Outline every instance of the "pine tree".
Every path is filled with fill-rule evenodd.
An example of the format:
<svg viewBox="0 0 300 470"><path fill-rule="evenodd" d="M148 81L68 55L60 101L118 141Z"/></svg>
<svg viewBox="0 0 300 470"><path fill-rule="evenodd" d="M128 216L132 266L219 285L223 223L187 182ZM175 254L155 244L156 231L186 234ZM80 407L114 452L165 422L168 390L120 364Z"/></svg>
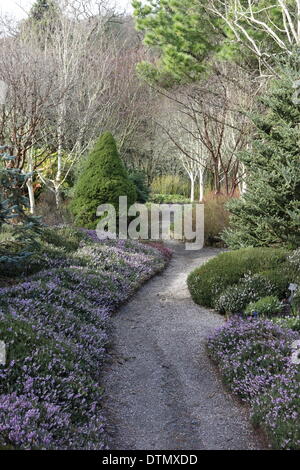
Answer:
<svg viewBox="0 0 300 470"><path fill-rule="evenodd" d="M261 100L266 109L265 113L253 115L252 119L256 129L256 134L251 151L244 152L240 157L246 167L247 181L247 191L242 198L232 201L229 205L231 216L231 228L224 233L224 240L232 248L237 248L245 246L264 246L279 244L295 247L300 245L300 106L295 99L294 81L299 78L299 67L300 63L299 54L296 54L284 68L280 70L281 78L274 81L271 85L269 91Z"/></svg>
<svg viewBox="0 0 300 470"><path fill-rule="evenodd" d="M149 0L145 2L134 0L132 3L138 29L145 32L144 43L153 47L160 53L160 61L154 65L144 62L139 65L139 69L142 75L150 81L158 81L162 85L168 86L177 81L186 81L198 79L205 70L207 65L206 61L213 51L217 50L221 37L219 27L221 21L215 15L211 15L206 7L208 2L196 0Z"/></svg>
<svg viewBox="0 0 300 470"><path fill-rule="evenodd" d="M27 19L22 23L21 34L25 34L25 39L28 40L28 32L33 33L39 41L41 46L43 47L47 41L51 39L53 33L57 27L57 22L58 18L62 13L59 4L57 0L36 0L31 8Z"/></svg>
<svg viewBox="0 0 300 470"><path fill-rule="evenodd" d="M103 134L96 144L89 156L85 166L75 185L74 193L74 197L70 207L75 217L75 223L79 226L89 228L95 228L98 221L96 216L96 212L99 205L108 203L113 205L118 210L119 200L119 196L127 196L129 205L133 204L136 200L136 192L134 184L129 179L126 170L119 156L114 138L109 132Z"/></svg>
<svg viewBox="0 0 300 470"><path fill-rule="evenodd" d="M29 18L37 22L41 22L43 20L47 17L49 17L57 12L58 8L57 2L54 0L36 0L36 1L31 8L29 16Z"/></svg>

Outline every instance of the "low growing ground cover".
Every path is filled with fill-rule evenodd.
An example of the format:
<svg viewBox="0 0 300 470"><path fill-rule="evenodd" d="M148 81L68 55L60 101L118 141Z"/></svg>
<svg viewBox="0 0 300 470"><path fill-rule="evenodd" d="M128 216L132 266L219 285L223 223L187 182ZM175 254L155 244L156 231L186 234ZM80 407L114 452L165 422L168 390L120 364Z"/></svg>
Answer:
<svg viewBox="0 0 300 470"><path fill-rule="evenodd" d="M252 422L263 428L268 436L273 447L277 449L300 449L300 365L292 361L295 351L293 347L295 341L300 340L300 294L299 289L290 305L288 298L291 293L288 288L291 283L300 285L300 250L291 251L275 248L247 248L221 254L195 270L188 278L188 285L193 298L196 303L215 308L219 313L225 314L231 319L208 340L208 350L211 357L217 364L224 380L229 389L250 405Z"/></svg>
<svg viewBox="0 0 300 470"><path fill-rule="evenodd" d="M193 271L189 276L188 281L188 287L195 302L208 307L214 307L217 300L225 292L226 288L236 285L241 281L261 272L267 280L271 272L275 278L275 273L280 272L280 280L285 276L282 267L286 263L288 251L283 249L263 248L246 248L230 252L226 252L219 255ZM285 279L285 288L289 280Z"/></svg>
<svg viewBox="0 0 300 470"><path fill-rule="evenodd" d="M111 241L99 242L93 231L82 232L64 227L55 229L44 229L41 238L41 250L32 257L25 266L19 268L19 276L14 285L0 287L0 339L6 343L7 351L6 365L0 367L0 447L20 449L105 449L104 419L101 407L102 390L101 385L101 370L109 338L109 318L113 311L123 302L146 280L164 268L171 252L167 249L155 247L132 241Z"/></svg>
<svg viewBox="0 0 300 470"><path fill-rule="evenodd" d="M263 428L275 449L300 449L300 365L292 363L294 341L300 340L300 334L278 326L268 320L234 318L223 327L215 332L208 342L208 350L211 357L217 364L228 388L251 406L251 418L254 424Z"/></svg>

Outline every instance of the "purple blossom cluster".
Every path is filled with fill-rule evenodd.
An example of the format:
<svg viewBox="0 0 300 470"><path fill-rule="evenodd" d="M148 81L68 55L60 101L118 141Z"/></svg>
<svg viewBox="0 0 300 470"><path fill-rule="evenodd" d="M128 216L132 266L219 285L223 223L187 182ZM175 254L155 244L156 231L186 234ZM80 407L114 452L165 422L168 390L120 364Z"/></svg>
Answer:
<svg viewBox="0 0 300 470"><path fill-rule="evenodd" d="M156 249L162 253L166 259L170 259L172 256L172 250L167 247L163 244L158 242L149 242L148 245Z"/></svg>
<svg viewBox="0 0 300 470"><path fill-rule="evenodd" d="M101 372L109 336L109 319L112 312L123 302L146 280L165 266L166 258L160 251L137 242L109 241L100 243L90 231L88 239L81 241L78 250L67 254L55 249L53 258L49 253L43 255L46 268L22 280L18 284L0 289L0 322L1 340L5 341L8 355L6 365L0 367L0 448L27 449L105 449L105 424L101 404L102 399Z"/></svg>
<svg viewBox="0 0 300 470"><path fill-rule="evenodd" d="M292 345L294 341L300 339L299 333L283 328L267 320L249 319L236 318L232 319L214 333L208 340L208 350L211 357L218 365L227 386L244 401L250 404L253 423L263 428L269 437L274 448L281 449L300 449L300 366L292 362Z"/></svg>

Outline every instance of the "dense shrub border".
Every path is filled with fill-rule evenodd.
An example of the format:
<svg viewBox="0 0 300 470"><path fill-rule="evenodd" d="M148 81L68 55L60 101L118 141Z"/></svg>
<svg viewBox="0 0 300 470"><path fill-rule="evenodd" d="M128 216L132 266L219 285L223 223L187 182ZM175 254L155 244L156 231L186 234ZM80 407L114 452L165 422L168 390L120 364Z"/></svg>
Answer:
<svg viewBox="0 0 300 470"><path fill-rule="evenodd" d="M217 363L226 384L232 392L236 394L251 407L251 417L254 424L263 428L269 437L274 448L279 449L300 449L300 366L292 363L292 345L294 341L300 339L300 334L278 326L266 320L233 318L209 338L208 349L210 357Z"/></svg>
<svg viewBox="0 0 300 470"><path fill-rule="evenodd" d="M75 230L63 228L45 231L42 237L43 252L37 254L31 265L25 268L36 272L13 286L0 288L0 339L5 341L8 353L7 364L0 367L0 448L27 449L105 449L104 422L101 406L102 391L101 384L101 371L109 336L109 318L112 312L134 292L142 283L164 267L171 252L166 248L158 250L154 247L131 241L113 241L99 242L92 231L88 231L87 235Z"/></svg>
<svg viewBox="0 0 300 470"><path fill-rule="evenodd" d="M228 388L250 406L252 423L264 429L274 449L300 449L300 366L292 363L292 343L300 338L300 293L296 294L291 308L287 302L289 282L300 283L300 249L291 252L280 248L247 248L221 254L194 271L188 278L188 285L193 298L197 303L214 308L220 312L231 316L229 321L208 339L208 351L210 356L217 365Z"/></svg>
<svg viewBox="0 0 300 470"><path fill-rule="evenodd" d="M280 270L286 261L288 251L283 249L275 248L246 248L235 251L222 253L218 256L210 260L206 263L193 271L188 278L188 286L194 301L201 305L213 308L217 299L227 287L237 284L244 276L248 276L268 270Z"/></svg>

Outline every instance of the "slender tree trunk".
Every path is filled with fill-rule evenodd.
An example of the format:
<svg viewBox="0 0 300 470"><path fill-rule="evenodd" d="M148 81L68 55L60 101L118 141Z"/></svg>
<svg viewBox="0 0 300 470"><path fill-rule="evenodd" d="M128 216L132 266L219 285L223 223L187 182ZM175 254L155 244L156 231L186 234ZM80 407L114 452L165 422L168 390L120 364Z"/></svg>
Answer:
<svg viewBox="0 0 300 470"><path fill-rule="evenodd" d="M203 169L199 169L199 202L202 202L204 198L204 173Z"/></svg>
<svg viewBox="0 0 300 470"><path fill-rule="evenodd" d="M55 186L55 196L56 208L59 209L60 209L61 205L61 199L60 186Z"/></svg>
<svg viewBox="0 0 300 470"><path fill-rule="evenodd" d="M58 141L57 152L57 168L55 180L56 183L55 188L56 205L58 209L60 206L61 199L60 194L60 184L62 177L62 170L63 148L63 123L65 116L65 103L63 102L60 106L59 112L59 116L57 132Z"/></svg>
<svg viewBox="0 0 300 470"><path fill-rule="evenodd" d="M27 186L29 199L30 205L30 213L34 215L36 207L35 200L33 185L32 178L29 178L27 181Z"/></svg>
<svg viewBox="0 0 300 470"><path fill-rule="evenodd" d="M245 193L247 189L246 176L245 172L245 168L243 164L241 164L241 174L240 179L239 188L241 195L245 194Z"/></svg>
<svg viewBox="0 0 300 470"><path fill-rule="evenodd" d="M191 174L190 173L191 188L190 197L190 201L193 202L194 202L195 188L195 180L193 175Z"/></svg>
<svg viewBox="0 0 300 470"><path fill-rule="evenodd" d="M28 195L30 204L30 213L34 215L35 213L36 206L35 202L35 198L33 184L33 179L32 177L28 178L28 179L26 183L28 191ZM33 173L33 160L32 149L28 154L28 169L29 173Z"/></svg>
<svg viewBox="0 0 300 470"><path fill-rule="evenodd" d="M215 167L214 172L214 188L215 194L220 194L221 192L221 185L219 175L219 171L218 167Z"/></svg>

